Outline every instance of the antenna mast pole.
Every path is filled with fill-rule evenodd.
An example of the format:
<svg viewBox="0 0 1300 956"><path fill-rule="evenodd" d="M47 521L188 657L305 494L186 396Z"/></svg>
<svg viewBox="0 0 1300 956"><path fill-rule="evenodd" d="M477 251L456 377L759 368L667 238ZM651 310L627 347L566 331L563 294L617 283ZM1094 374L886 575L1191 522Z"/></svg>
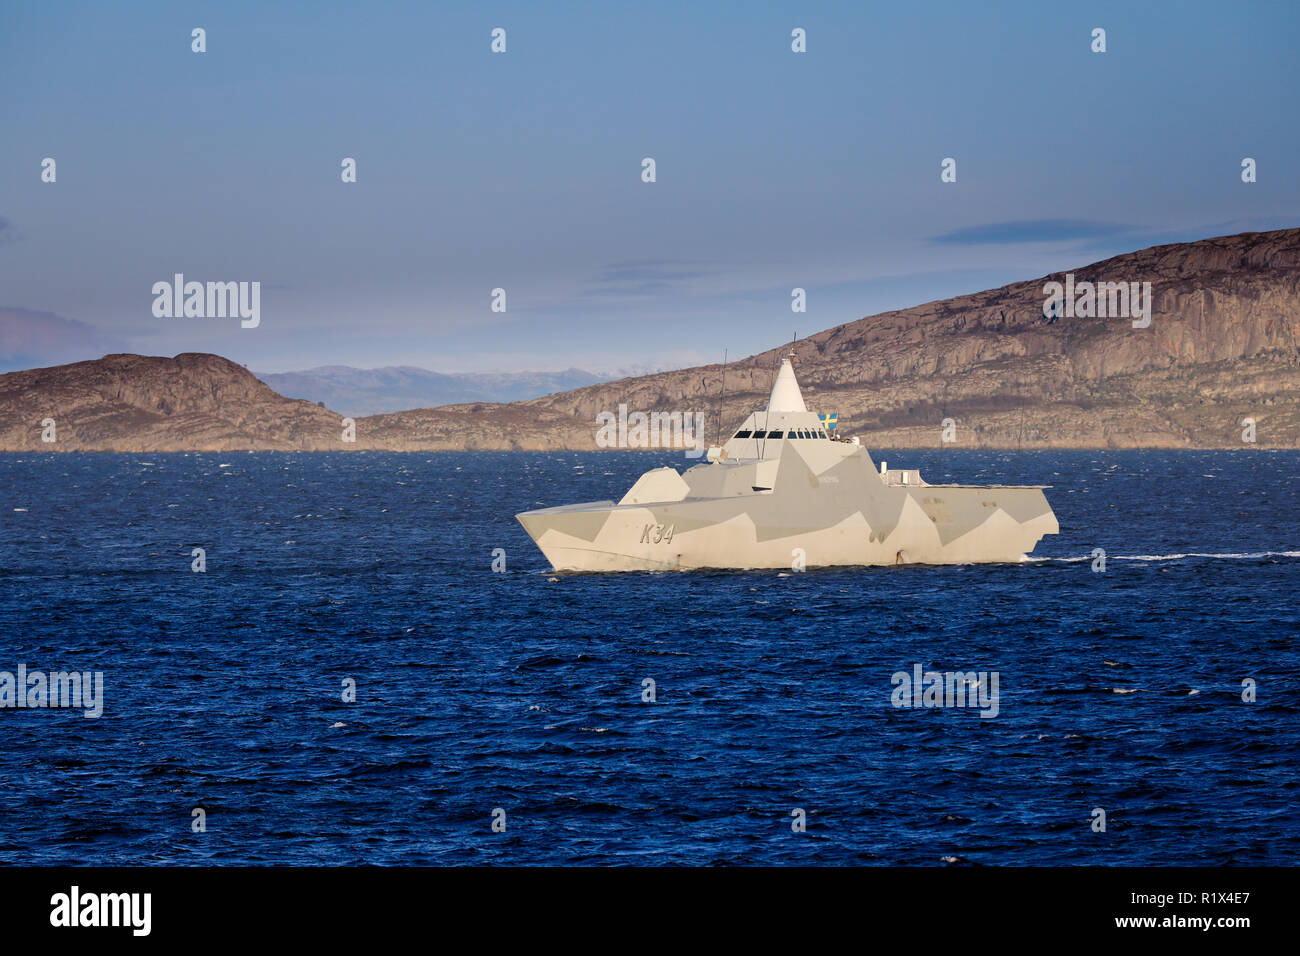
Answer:
<svg viewBox="0 0 1300 956"><path fill-rule="evenodd" d="M721 424L725 411L725 375L727 364L728 354L728 350L724 348L724 360L721 372L721 381L720 396L718 408L718 419L715 429L715 446L720 440L720 434Z"/></svg>

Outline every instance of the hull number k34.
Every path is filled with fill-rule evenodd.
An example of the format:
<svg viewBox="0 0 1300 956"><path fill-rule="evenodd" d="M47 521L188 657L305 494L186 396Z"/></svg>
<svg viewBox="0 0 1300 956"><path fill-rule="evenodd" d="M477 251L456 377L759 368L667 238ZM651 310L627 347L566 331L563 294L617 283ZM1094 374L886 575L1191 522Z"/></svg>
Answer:
<svg viewBox="0 0 1300 956"><path fill-rule="evenodd" d="M666 525L646 524L639 543L671 543L675 530L675 525Z"/></svg>

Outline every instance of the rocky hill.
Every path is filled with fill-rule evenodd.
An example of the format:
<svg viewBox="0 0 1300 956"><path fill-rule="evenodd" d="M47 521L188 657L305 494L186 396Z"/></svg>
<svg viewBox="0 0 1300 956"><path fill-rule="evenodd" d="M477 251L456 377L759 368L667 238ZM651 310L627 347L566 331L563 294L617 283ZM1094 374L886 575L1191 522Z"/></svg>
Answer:
<svg viewBox="0 0 1300 956"><path fill-rule="evenodd" d="M593 429L558 412L516 405L460 405L355 419L350 429L355 441L345 440L348 419L317 404L281 396L243 367L218 355L185 353L172 358L116 354L98 360L0 375L0 451L117 451L130 452L284 450L540 449L554 446L581 447L592 439ZM53 442L43 441L48 420L54 421Z"/></svg>
<svg viewBox="0 0 1300 956"><path fill-rule="evenodd" d="M942 419L955 419L959 445L1016 447L1241 447L1242 418L1253 417L1261 446L1300 447L1300 228L1155 247L1073 269L1074 282L1151 282L1154 311L1148 328L1135 328L1127 318L1043 317L1046 281L1064 281L1063 273L866 318L818 333L795 344L797 372L810 408L839 412L842 429L877 447L933 446L939 442ZM703 409L715 422L723 369L707 366L584 388L527 403L587 421L624 401L632 408ZM727 366L723 428L733 427L764 400L783 346Z"/></svg>
<svg viewBox="0 0 1300 956"><path fill-rule="evenodd" d="M283 398L241 366L217 355L187 353L171 358L116 354L92 361L0 375L0 449L58 451L101 450L138 452L261 449L326 449L341 433L338 416L310 402ZM54 420L53 443L42 441L46 419Z"/></svg>
<svg viewBox="0 0 1300 956"><path fill-rule="evenodd" d="M1300 447L1300 228L1159 246L1073 269L1074 282L1151 282L1153 310L1148 328L1135 328L1128 317L1043 317L1045 282L1065 280L1063 273L861 319L795 342L798 375L811 408L839 412L842 431L876 447L933 447L939 443L943 419L954 419L958 447L1242 447L1243 418L1252 418L1260 447ZM458 405L358 418L355 443L343 442L342 416L309 402L284 398L237 364L213 355L184 354L171 359L114 354L96 361L0 375L0 450L410 450L595 448L596 414L626 405L633 411L705 412L709 435L734 426L765 400L783 346L741 361L631 378L517 403ZM42 443L42 419L56 421L57 442Z"/></svg>

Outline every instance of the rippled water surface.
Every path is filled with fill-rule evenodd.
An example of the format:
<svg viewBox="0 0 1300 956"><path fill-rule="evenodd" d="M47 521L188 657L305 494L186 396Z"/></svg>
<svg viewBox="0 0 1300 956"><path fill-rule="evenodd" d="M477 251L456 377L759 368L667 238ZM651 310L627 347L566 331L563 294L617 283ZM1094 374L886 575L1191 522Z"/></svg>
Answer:
<svg viewBox="0 0 1300 956"><path fill-rule="evenodd" d="M553 576L512 515L529 508L621 496L642 470L682 458L648 453L0 455L0 669L103 671L104 715L88 720L78 710L0 710L0 861L15 863L637 863L1167 864L1300 862L1300 600L1300 453L1250 452L878 452L894 467L920 467L930 480L1046 482L1062 529L1021 566ZM913 668L999 672L999 714L985 720L973 709L895 709L891 675ZM807 833L791 832L793 809L807 811ZM206 549L207 572L190 571L195 547ZM492 573L493 548L505 549L507 572ZM1093 808L1106 810L1106 832L1092 832ZM206 833L192 832L193 809L206 811ZM1093 549L1107 551L1106 572L1093 573ZM1244 679L1257 682L1257 702L1242 702ZM341 700L344 679L356 680L356 703ZM494 809L505 810L506 832L492 832ZM656 702L642 702L644 679L655 681Z"/></svg>

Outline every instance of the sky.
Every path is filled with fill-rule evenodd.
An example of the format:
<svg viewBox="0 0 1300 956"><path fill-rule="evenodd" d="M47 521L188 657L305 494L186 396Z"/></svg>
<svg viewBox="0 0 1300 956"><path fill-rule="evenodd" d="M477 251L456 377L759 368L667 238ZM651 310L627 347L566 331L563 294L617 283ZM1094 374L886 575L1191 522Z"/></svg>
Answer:
<svg viewBox="0 0 1300 956"><path fill-rule="evenodd" d="M1032 278L1160 243L1300 225L1299 4L1291 2L691 3L38 3L4 0L0 27L0 371L98 357L109 352L217 352L262 373L329 365L413 365L440 371L674 368L744 356L867 315ZM252 329L229 317L156 317L152 286L179 273L188 281L260 282L260 322ZM1241 182L1242 158L1256 160L1257 182ZM791 312L793 288L806 289L806 313ZM943 159L956 159L957 182L941 182ZM356 159L356 183L341 181L343 158ZM206 52L192 52L192 29L206 30ZM491 51L493 29L505 29L506 52ZM1094 28L1106 30L1106 52L1092 52ZM794 29L806 31L806 53L791 50ZM55 159L55 182L42 182L43 159ZM643 182L644 158L655 159L655 182ZM505 289L505 312L491 310L496 288Z"/></svg>

